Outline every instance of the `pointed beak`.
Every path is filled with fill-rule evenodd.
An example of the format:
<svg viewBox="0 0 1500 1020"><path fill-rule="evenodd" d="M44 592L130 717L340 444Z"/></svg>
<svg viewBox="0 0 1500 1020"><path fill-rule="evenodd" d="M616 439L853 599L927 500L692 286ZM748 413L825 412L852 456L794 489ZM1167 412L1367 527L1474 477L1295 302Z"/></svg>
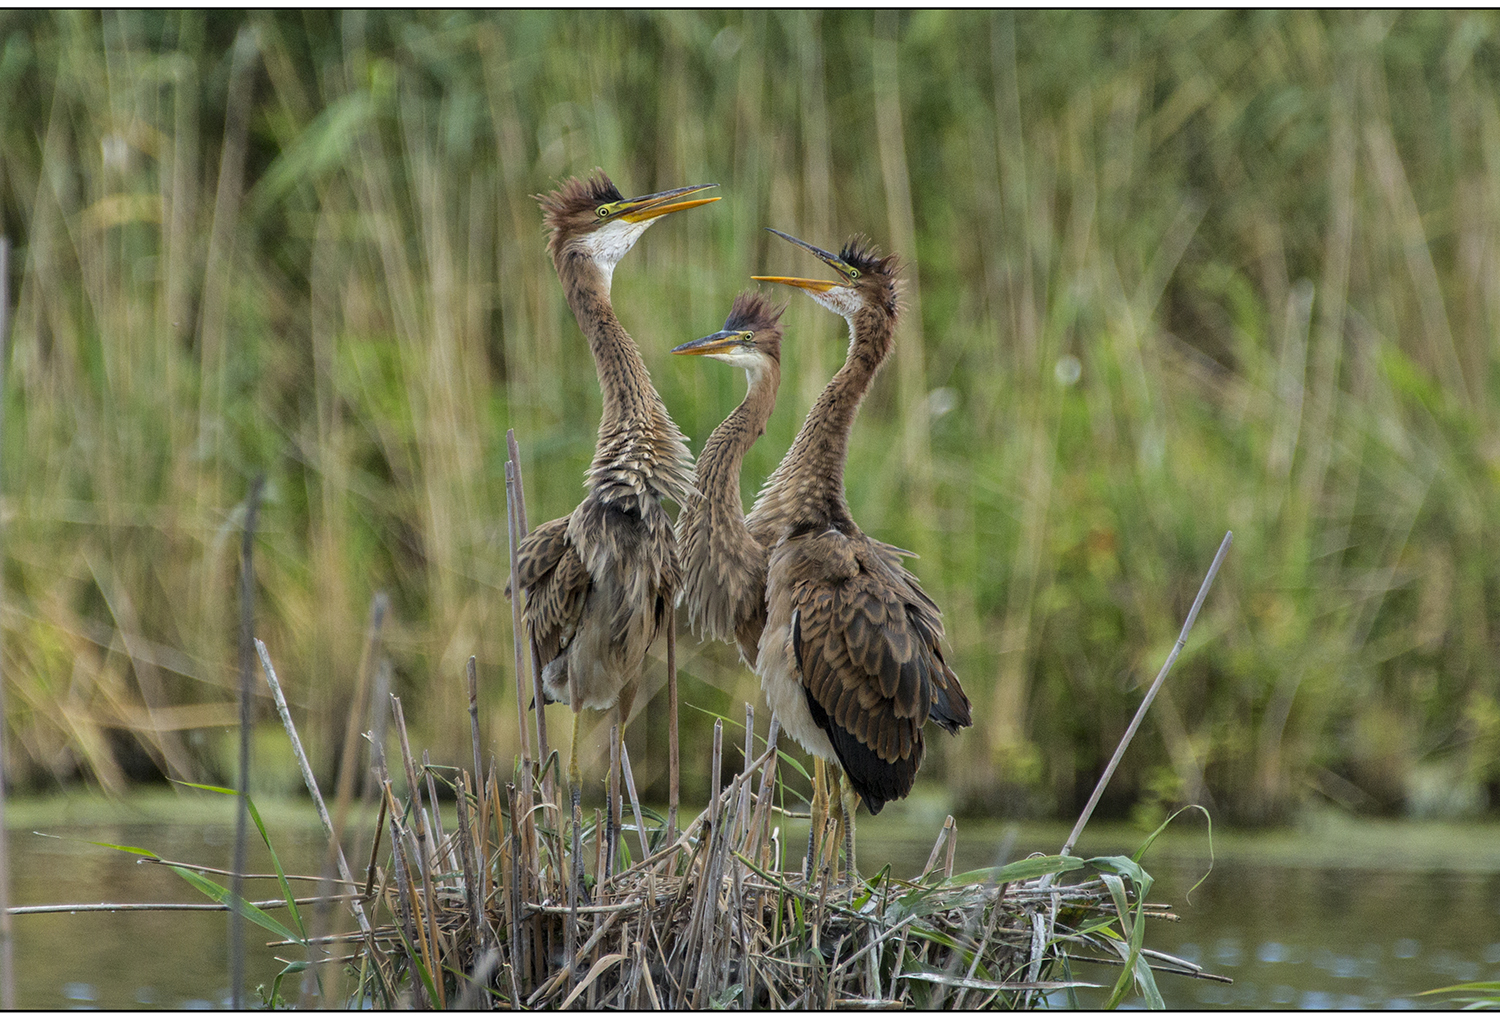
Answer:
<svg viewBox="0 0 1500 1020"><path fill-rule="evenodd" d="M812 292L825 292L834 288L847 285L850 268L840 257L774 228L767 228L770 232L811 253L839 273L845 278L835 282L793 277L773 276L752 276L754 280L765 282L779 283L800 288Z"/></svg>
<svg viewBox="0 0 1500 1020"><path fill-rule="evenodd" d="M687 355L708 355L731 350L740 344L743 334L739 331L725 330L683 344L672 349L671 353Z"/></svg>
<svg viewBox="0 0 1500 1020"><path fill-rule="evenodd" d="M764 282L778 283L797 287L812 292L826 292L842 285L836 282L802 278L777 276L751 276L753 280Z"/></svg>
<svg viewBox="0 0 1500 1020"><path fill-rule="evenodd" d="M681 201L684 197L717 186L715 183L678 188L635 198L626 203L620 217L630 222L644 222L671 213L718 201L720 197L700 198Z"/></svg>

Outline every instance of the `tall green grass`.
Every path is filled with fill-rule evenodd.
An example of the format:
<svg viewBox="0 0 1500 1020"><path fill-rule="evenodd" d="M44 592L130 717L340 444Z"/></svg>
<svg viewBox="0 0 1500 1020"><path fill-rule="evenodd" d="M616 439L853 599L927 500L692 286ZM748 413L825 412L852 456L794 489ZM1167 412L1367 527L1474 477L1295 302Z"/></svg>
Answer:
<svg viewBox="0 0 1500 1020"><path fill-rule="evenodd" d="M851 448L850 503L867 531L922 554L916 571L946 613L953 660L976 706L974 729L935 741L925 772L975 809L1054 813L1081 802L1169 646L1220 536L1234 528L1235 553L1111 798L1148 818L1187 797L1243 819L1281 818L1311 797L1369 810L1441 808L1423 790L1457 790L1457 808L1500 795L1498 336L1500 332L1500 24L1492 13L745 13L238 13L0 14L0 211L16 245L15 332L5 398L5 650L16 763L35 782L87 777L111 789L154 767L189 778L213 769L215 732L232 720L234 538L250 478L266 470L258 630L275 652L325 768L336 763L372 593L391 592L385 644L413 722L434 748L465 746L462 661L478 654L497 752L512 753L502 434L517 429L533 522L566 513L577 501L600 405L592 365L548 264L533 194L598 164L628 193L716 180L726 201L657 225L618 270L614 300L684 431L699 441L740 397L735 374L666 358L668 347L714 329L751 273L814 271L760 228L774 225L829 247L862 230L909 262L899 347L862 413ZM844 351L842 323L800 299L791 304L781 405L745 467L748 490L771 470ZM720 712L755 689L728 649L682 643L685 698ZM634 727L640 783L660 783L665 735L651 712ZM688 711L685 756L708 737Z"/></svg>

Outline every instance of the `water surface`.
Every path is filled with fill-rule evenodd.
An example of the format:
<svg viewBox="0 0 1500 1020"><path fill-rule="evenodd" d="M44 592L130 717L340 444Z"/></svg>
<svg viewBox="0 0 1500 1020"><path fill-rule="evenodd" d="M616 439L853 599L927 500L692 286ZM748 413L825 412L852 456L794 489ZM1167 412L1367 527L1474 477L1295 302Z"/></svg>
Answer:
<svg viewBox="0 0 1500 1020"><path fill-rule="evenodd" d="M1340 821L1298 830L1218 834L1211 873L1203 828L1175 827L1142 860L1156 881L1151 900L1171 903L1181 922L1148 921L1147 946L1193 960L1212 972L1234 978L1232 986L1161 975L1158 986L1170 1008L1406 1008L1444 1005L1420 991L1465 981L1500 980L1500 827ZM14 918L19 1005L23 1008L223 1008L229 1001L226 913L132 912L22 916ZM129 817L78 821L45 809L11 833L13 903L203 902L203 897L167 868L136 863L137 857L80 842L85 839L139 846L194 865L229 867L233 830L226 804L172 798L164 808ZM860 821L860 865L868 875L890 860L897 874L915 874L925 862L939 827L916 806ZM1066 834L1066 826L962 823L954 865L961 871L992 864L1006 845L1011 860L1036 850L1055 854ZM322 840L305 804L287 811L260 805L287 871L315 874L321 866ZM263 929L247 924L247 1004L259 1005L256 986L268 988L281 967ZM1076 852L1084 856L1135 852L1145 835L1124 827L1096 826L1086 833ZM1119 970L1081 964L1077 977L1110 985ZM246 890L253 899L276 898L275 883L258 882ZM252 847L251 869L270 870L258 840ZM806 844L794 821L786 830L788 848ZM32 835L33 828L73 838L64 841ZM1084 993L1083 1005L1099 1005L1104 993ZM283 993L296 1002L294 978ZM194 821L163 823L188 813Z"/></svg>

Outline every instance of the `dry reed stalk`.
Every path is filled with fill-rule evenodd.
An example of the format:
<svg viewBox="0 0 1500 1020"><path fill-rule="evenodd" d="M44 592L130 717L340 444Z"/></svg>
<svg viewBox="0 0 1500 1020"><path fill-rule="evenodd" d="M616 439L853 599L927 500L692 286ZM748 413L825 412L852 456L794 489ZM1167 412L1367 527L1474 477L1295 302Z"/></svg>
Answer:
<svg viewBox="0 0 1500 1020"><path fill-rule="evenodd" d="M641 848L641 859L645 860L650 854L649 846L638 794L635 787L627 746L622 738L620 746L622 772L634 815Z"/></svg>
<svg viewBox="0 0 1500 1020"><path fill-rule="evenodd" d="M532 703L536 718L538 759L546 770L550 754L544 706L545 702L540 688L541 680L541 667L538 650L534 641L528 641L532 662ZM513 465L515 504L519 535L524 538L529 531L518 445L513 429L507 429L506 440L509 457L509 463ZM543 789L547 800L554 801L553 784L549 773L544 772Z"/></svg>
<svg viewBox="0 0 1500 1020"><path fill-rule="evenodd" d="M1121 739L1110 761L1101 775L1092 794L1059 854L1066 857L1072 850L1092 814L1103 792L1134 736L1151 704L1184 646L1207 594L1232 542L1232 531L1227 531L1196 596L1173 648Z"/></svg>
<svg viewBox="0 0 1500 1020"><path fill-rule="evenodd" d="M341 846L334 839L334 829L310 763L304 751L289 709L265 645L260 639L254 639L254 645L273 695L274 701L301 771L304 783L313 799L326 835L334 843L340 876L349 885L354 883ZM370 930L370 924L360 903L355 902L354 911L362 930L367 934Z"/></svg>
<svg viewBox="0 0 1500 1020"><path fill-rule="evenodd" d="M524 676L521 601L518 579L518 549L521 537L517 512L516 467L515 462L507 461L505 468L510 569L509 576L509 587L512 594L511 603L518 731L522 762L529 770L531 759L529 729L526 719L526 704Z"/></svg>
<svg viewBox="0 0 1500 1020"><path fill-rule="evenodd" d="M384 619L389 607L389 597L380 589L371 599L369 619L361 658L357 669L355 687L346 722L338 776L335 789L334 829L337 838L341 838L353 792L354 780L359 758L359 724L368 711L369 688L375 671Z"/></svg>
<svg viewBox="0 0 1500 1020"><path fill-rule="evenodd" d="M779 828L767 833L776 794L779 724L773 715L763 753L755 754L754 711L747 706L742 767L725 777L723 720L716 720L709 766L710 802L679 832L671 819L649 839L623 742L618 767L632 798L643 857L621 871L604 812L594 810L592 895L584 902L584 829L575 803L571 853L564 854L565 833L547 829L545 855L534 816L549 809L540 772L518 761L515 782L500 785L493 765L476 791L465 771L457 774L458 819L451 835L428 821L398 702L392 703L408 776L408 805L398 804L380 759L380 778L393 847L392 866L395 921L364 937L361 988L385 1001L529 1008L959 1008L1036 1005L1052 992L1086 985L1052 978L1063 957L1148 966L1169 973L1212 978L1186 961L1144 950L1136 956L1103 925L1128 933L1144 917L1171 917L1161 905L1138 902L1141 889L1070 874L1085 862L1060 856L1051 874L1022 860L1000 869L955 876L956 822L947 817L920 877L904 882L884 871L869 883L838 867L837 820L827 811L807 864L786 871ZM424 753L428 802L435 809L435 773ZM618 786L610 802L621 812Z"/></svg>
<svg viewBox="0 0 1500 1020"><path fill-rule="evenodd" d="M675 841L680 800L679 764L680 760L679 737L679 703L676 662L675 620L675 604L668 606L666 612L666 639L668 706L669 777L669 800L666 841L670 843Z"/></svg>

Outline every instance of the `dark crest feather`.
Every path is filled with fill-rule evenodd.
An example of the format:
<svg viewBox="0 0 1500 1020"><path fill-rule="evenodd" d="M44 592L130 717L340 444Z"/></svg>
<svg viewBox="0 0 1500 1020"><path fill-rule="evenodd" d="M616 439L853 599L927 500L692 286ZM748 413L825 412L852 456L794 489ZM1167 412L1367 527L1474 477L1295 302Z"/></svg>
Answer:
<svg viewBox="0 0 1500 1020"><path fill-rule="evenodd" d="M857 234L846 243L840 255L841 260L857 269L863 274L872 273L894 277L900 270L899 257L893 254L882 256L877 246L865 235Z"/></svg>
<svg viewBox="0 0 1500 1020"><path fill-rule="evenodd" d="M786 302L776 303L758 290L747 290L736 296L723 328L727 330L756 330L768 328L777 325L787 306Z"/></svg>
<svg viewBox="0 0 1500 1020"><path fill-rule="evenodd" d="M755 345L760 351L779 362L782 329L780 318L787 306L786 302L776 303L758 290L746 290L736 296L723 328L734 331L748 330L756 334Z"/></svg>
<svg viewBox="0 0 1500 1020"><path fill-rule="evenodd" d="M543 222L550 233L549 252L556 256L562 237L581 228L595 219L595 211L599 205L619 201L624 197L601 168L597 168L586 178L571 177L565 180L553 192L532 196L543 210Z"/></svg>

